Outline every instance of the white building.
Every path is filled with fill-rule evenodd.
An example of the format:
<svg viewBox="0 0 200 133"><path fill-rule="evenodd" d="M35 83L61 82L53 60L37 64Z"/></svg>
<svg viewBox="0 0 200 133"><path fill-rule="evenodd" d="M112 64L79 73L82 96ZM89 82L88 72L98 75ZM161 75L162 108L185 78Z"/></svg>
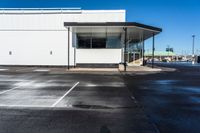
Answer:
<svg viewBox="0 0 200 133"><path fill-rule="evenodd" d="M115 65L121 62L128 61L127 58L130 58L124 49L126 43L127 49L135 47L137 51L141 49L143 50L140 44L145 40L163 31L159 28L132 22L126 22L126 10L92 10L70 9L57 9L53 8L49 9L31 9L0 9L0 16L0 65L7 65L44 66L73 66L90 64L91 65Z"/></svg>

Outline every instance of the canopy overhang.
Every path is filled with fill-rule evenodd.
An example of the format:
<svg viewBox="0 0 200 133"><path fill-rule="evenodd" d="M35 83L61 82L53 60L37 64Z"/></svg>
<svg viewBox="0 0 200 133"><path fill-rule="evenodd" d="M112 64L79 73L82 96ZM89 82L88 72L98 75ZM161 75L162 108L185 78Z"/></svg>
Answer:
<svg viewBox="0 0 200 133"><path fill-rule="evenodd" d="M110 33L115 33L120 35L122 40L124 40L124 64L124 71L126 71L126 64L127 60L126 57L127 49L127 45L129 42L138 43L142 43L143 47L142 49L143 57L143 66L144 64L144 40L145 40L152 37L153 38L152 45L152 69L154 66L154 60L155 40L155 35L156 35L163 31L161 30L163 29L151 26L138 23L134 22L64 22L64 25L67 29L68 27L68 34L71 30L74 33L106 33L106 35ZM69 46L69 41L68 44ZM69 49L68 52L69 54Z"/></svg>
<svg viewBox="0 0 200 133"><path fill-rule="evenodd" d="M117 33L121 34L125 32L124 31L125 27L127 30L127 36L128 38L132 38L140 40L142 36L143 41L144 40L145 40L158 34L163 31L162 30L161 28L151 26L138 23L134 22L64 22L64 26L67 27L72 27L72 32L75 33L94 33L92 32L99 33Z"/></svg>

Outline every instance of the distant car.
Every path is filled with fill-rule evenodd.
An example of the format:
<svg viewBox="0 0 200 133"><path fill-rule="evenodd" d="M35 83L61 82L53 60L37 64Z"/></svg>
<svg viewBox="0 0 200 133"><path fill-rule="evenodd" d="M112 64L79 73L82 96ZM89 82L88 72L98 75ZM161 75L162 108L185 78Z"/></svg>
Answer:
<svg viewBox="0 0 200 133"><path fill-rule="evenodd" d="M200 56L198 56L197 59L197 63L200 63Z"/></svg>
<svg viewBox="0 0 200 133"><path fill-rule="evenodd" d="M163 59L162 62L168 62L167 59Z"/></svg>

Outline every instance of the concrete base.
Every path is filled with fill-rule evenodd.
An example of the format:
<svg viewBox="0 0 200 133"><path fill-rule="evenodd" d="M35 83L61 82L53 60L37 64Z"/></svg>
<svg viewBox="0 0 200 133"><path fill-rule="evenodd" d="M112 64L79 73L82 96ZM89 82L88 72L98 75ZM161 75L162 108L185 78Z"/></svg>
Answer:
<svg viewBox="0 0 200 133"><path fill-rule="evenodd" d="M118 68L118 64L76 64L76 67L83 68Z"/></svg>
<svg viewBox="0 0 200 133"><path fill-rule="evenodd" d="M68 71L76 71L74 72L78 71L76 72L80 71L84 71L93 72L93 71L98 72L118 72L118 69L116 68L72 68Z"/></svg>

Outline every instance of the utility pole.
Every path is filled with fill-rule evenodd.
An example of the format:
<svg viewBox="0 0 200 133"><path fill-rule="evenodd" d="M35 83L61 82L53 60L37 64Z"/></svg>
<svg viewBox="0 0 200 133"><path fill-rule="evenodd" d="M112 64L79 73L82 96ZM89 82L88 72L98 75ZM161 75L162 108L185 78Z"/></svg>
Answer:
<svg viewBox="0 0 200 133"><path fill-rule="evenodd" d="M167 45L168 58L169 59L170 46L171 45Z"/></svg>
<svg viewBox="0 0 200 133"><path fill-rule="evenodd" d="M195 39L195 35L192 35L193 40L192 47L192 64L195 64L195 60L194 49Z"/></svg>

